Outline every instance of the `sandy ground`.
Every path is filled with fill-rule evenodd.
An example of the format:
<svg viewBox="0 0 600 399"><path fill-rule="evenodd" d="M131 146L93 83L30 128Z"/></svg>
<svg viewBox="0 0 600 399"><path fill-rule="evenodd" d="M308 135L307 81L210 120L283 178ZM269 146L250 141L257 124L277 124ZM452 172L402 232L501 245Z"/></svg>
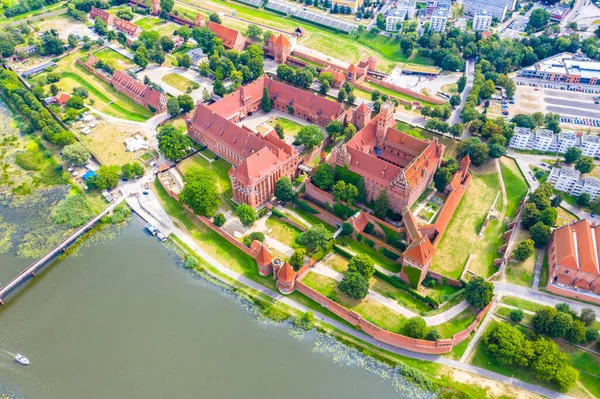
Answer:
<svg viewBox="0 0 600 399"><path fill-rule="evenodd" d="M94 153L107 164L112 164L123 165L121 164L132 162L147 151L143 150L134 153L126 151L124 140L139 131L139 127L130 125L102 121L98 125L89 135L80 135L82 141L86 143Z"/></svg>
<svg viewBox="0 0 600 399"><path fill-rule="evenodd" d="M458 370L453 370L448 373L451 379L468 385L476 385L486 389L489 395L493 397L504 397L501 395L509 395L512 397L519 399L526 399L541 398L540 396L518 388L509 386L493 380L482 378L470 373Z"/></svg>
<svg viewBox="0 0 600 399"><path fill-rule="evenodd" d="M442 73L436 78L429 78L420 76L408 75L403 75L399 68L395 68L390 74L386 81L401 87L417 92L424 90L428 91L430 95L434 95L445 85L456 83L462 74L460 73Z"/></svg>

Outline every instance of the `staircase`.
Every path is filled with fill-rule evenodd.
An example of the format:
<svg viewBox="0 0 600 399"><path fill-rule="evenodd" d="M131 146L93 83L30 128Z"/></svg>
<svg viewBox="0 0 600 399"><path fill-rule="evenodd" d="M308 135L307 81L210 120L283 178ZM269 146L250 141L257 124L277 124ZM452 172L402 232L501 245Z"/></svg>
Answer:
<svg viewBox="0 0 600 399"><path fill-rule="evenodd" d="M466 363L480 340L483 334L492 320L495 309L497 306L498 300L495 300L493 304L490 308L484 319L478 327L472 339L469 343L467 348L464 353L460 359L460 363Z"/></svg>

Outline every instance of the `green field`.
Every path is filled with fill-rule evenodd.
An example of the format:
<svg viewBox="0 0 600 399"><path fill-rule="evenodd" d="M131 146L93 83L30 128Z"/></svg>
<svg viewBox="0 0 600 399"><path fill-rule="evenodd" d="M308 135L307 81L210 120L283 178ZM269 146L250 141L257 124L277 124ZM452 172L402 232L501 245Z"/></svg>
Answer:
<svg viewBox="0 0 600 399"><path fill-rule="evenodd" d="M286 118L280 117L271 117L265 122L274 128L277 123L283 126L284 132L285 135L294 138L296 137L296 135L303 126L302 124L296 122Z"/></svg>
<svg viewBox="0 0 600 399"><path fill-rule="evenodd" d="M505 185L508 202L506 209L506 216L512 220L518 211L521 199L525 196L528 186L524 177L518 168L515 161L506 157L502 157L500 160L502 177Z"/></svg>
<svg viewBox="0 0 600 399"><path fill-rule="evenodd" d="M378 265L392 272L396 273L400 272L401 266L400 264L391 259L379 252L373 249L366 244L361 242L354 241L348 237L340 237L335 241L342 247L348 247L352 251L357 254L364 254L369 256Z"/></svg>
<svg viewBox="0 0 600 399"><path fill-rule="evenodd" d="M301 246L295 241L301 233L301 231L295 227L281 220L279 217L272 215L266 221L266 226L271 232L267 234L269 236L283 244L284 244L291 248L297 248Z"/></svg>
<svg viewBox="0 0 600 399"><path fill-rule="evenodd" d="M151 30L155 27L165 23L165 22L158 18L152 17L144 17L134 22L134 24L138 26L144 30Z"/></svg>
<svg viewBox="0 0 600 399"><path fill-rule="evenodd" d="M368 82L362 83L370 87L383 93L388 95L393 96L399 99L411 102L417 101L424 105L434 106L437 104L423 100L417 98L388 88L374 83Z"/></svg>
<svg viewBox="0 0 600 399"><path fill-rule="evenodd" d="M129 59L108 47L105 48L93 54L100 60L107 63L117 69L123 71L135 67L135 63Z"/></svg>
<svg viewBox="0 0 600 399"><path fill-rule="evenodd" d="M197 89L199 86L199 84L179 74L175 73L171 73L163 76L162 81L185 93Z"/></svg>
<svg viewBox="0 0 600 399"><path fill-rule="evenodd" d="M231 181L228 172L232 165L223 159L219 159L211 163L199 155L196 154L179 163L178 167L184 174L191 167L209 168L213 170L217 177L217 182L221 199L221 207L227 210L232 209L228 201L232 198L232 192Z"/></svg>
<svg viewBox="0 0 600 399"><path fill-rule="evenodd" d="M397 38L380 35L365 31L359 34L353 35L356 41L376 51L393 61L405 63L414 63L424 65L434 65L434 61L431 59L420 55L417 49L414 50L410 57L406 57L402 52Z"/></svg>

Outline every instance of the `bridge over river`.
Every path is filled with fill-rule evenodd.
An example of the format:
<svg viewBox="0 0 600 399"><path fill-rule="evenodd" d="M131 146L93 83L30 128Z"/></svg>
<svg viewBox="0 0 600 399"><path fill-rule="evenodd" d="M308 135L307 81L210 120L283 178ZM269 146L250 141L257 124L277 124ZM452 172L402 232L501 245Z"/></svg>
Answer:
<svg viewBox="0 0 600 399"><path fill-rule="evenodd" d="M79 237L94 226L97 222L114 209L125 199L121 197L116 199L100 213L75 232L52 249L44 256L29 266L10 281L0 288L0 304L3 304L4 297L8 294L31 276L35 276L35 273L47 262L57 254L65 249Z"/></svg>

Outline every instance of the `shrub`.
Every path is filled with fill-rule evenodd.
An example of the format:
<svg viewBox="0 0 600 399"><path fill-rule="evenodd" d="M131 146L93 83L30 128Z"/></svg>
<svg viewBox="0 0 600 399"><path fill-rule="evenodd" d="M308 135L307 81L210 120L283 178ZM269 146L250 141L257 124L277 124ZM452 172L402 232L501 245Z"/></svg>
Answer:
<svg viewBox="0 0 600 399"><path fill-rule="evenodd" d="M510 313L510 319L515 322L519 322L523 320L524 314L523 310L519 309L513 309Z"/></svg>
<svg viewBox="0 0 600 399"><path fill-rule="evenodd" d="M421 339L425 336L426 331L427 327L425 320L420 316L416 316L409 319L408 320L403 327L402 331L403 335L405 335L412 338Z"/></svg>
<svg viewBox="0 0 600 399"><path fill-rule="evenodd" d="M308 213L314 214L318 214L320 212L318 211L309 205L303 200L301 200L297 199L295 202L296 206L301 210Z"/></svg>
<svg viewBox="0 0 600 399"><path fill-rule="evenodd" d="M213 223L218 227L220 227L224 225L226 221L226 219L223 213L218 213L214 216L213 221Z"/></svg>
<svg viewBox="0 0 600 399"><path fill-rule="evenodd" d="M75 194L67 197L59 203L54 212L53 221L57 224L67 223L71 227L77 227L82 225L89 221L95 214L95 213L83 195L79 194Z"/></svg>
<svg viewBox="0 0 600 399"><path fill-rule="evenodd" d="M261 232L253 232L243 237L243 243L248 247L250 247L253 241L256 240L261 241L259 242L264 242L265 238L265 235Z"/></svg>
<svg viewBox="0 0 600 399"><path fill-rule="evenodd" d="M369 288L369 284L366 278L360 273L356 271L348 271L345 275L343 279L339 284L339 289L346 294L352 298L357 299L361 299L366 297L368 293Z"/></svg>

